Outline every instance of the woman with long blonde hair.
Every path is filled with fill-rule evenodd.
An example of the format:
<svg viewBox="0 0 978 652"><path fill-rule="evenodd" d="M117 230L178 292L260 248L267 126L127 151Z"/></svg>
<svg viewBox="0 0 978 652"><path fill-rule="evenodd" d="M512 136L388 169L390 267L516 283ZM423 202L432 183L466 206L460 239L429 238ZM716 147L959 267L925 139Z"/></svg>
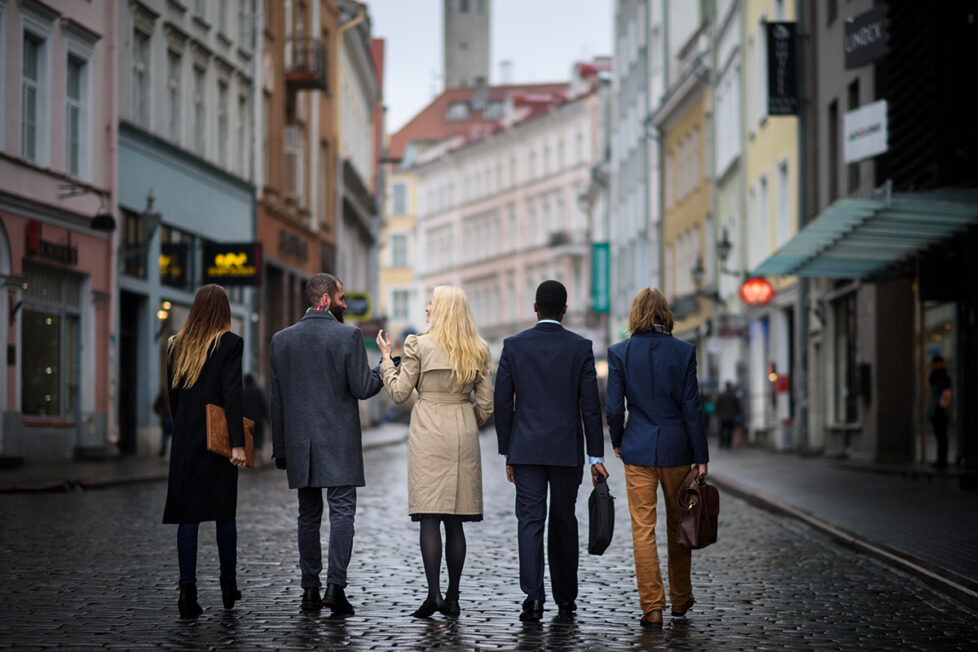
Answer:
<svg viewBox="0 0 978 652"><path fill-rule="evenodd" d="M245 463L244 435L242 417L242 338L230 332L231 316L228 298L222 287L212 284L199 288L184 327L168 343L168 390L174 423L166 502L162 522L178 524L177 542L180 577L179 613L183 617L191 618L202 614L196 591L196 556L199 522L215 520L220 566L220 582L224 607L231 608L241 596L236 583L236 499L238 467ZM225 408L232 451L230 460L206 450L206 406L209 402Z"/></svg>
<svg viewBox="0 0 978 652"><path fill-rule="evenodd" d="M435 287L427 311L429 327L425 334L408 336L399 366L392 361L390 339L381 331L376 338L382 354L381 376L393 400L402 404L417 390L418 397L411 414L408 444L408 511L413 521L420 521L420 545L428 588L427 598L413 615L419 618L428 618L437 610L452 618L459 615L459 590L466 549L463 522L482 520L482 487L479 430L492 414L493 399L488 346L479 335L464 290L449 286ZM441 523L445 529L445 555L450 585L443 600L439 584L442 550Z"/></svg>

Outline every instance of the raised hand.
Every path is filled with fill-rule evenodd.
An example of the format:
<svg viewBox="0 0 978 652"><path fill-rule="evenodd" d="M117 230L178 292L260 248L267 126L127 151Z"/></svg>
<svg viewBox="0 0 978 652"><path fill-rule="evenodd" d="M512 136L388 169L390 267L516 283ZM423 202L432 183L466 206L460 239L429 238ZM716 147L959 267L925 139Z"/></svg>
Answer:
<svg viewBox="0 0 978 652"><path fill-rule="evenodd" d="M383 361L384 360L390 359L391 355L392 347L389 340L389 334L384 333L382 328L378 333L376 340L376 342L381 353Z"/></svg>

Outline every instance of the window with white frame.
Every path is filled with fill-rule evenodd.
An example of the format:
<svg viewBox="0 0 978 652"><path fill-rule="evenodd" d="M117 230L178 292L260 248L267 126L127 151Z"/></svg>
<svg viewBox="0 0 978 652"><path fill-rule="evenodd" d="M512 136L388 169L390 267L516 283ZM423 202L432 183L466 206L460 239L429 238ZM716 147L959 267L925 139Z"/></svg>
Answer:
<svg viewBox="0 0 978 652"><path fill-rule="evenodd" d="M742 126L741 122L740 99L740 62L735 59L730 64L718 84L716 93L717 109L717 131L716 170L721 176L727 169L740 155Z"/></svg>
<svg viewBox="0 0 978 652"><path fill-rule="evenodd" d="M133 33L132 74L132 116L134 121L144 127L149 127L150 115L150 36L137 29Z"/></svg>
<svg viewBox="0 0 978 652"><path fill-rule="evenodd" d="M228 34L228 0L219 0L218 7L219 16L218 17L218 23L219 29L223 34Z"/></svg>
<svg viewBox="0 0 978 652"><path fill-rule="evenodd" d="M168 72L167 77L168 135L171 141L179 144L181 140L181 99L182 57L178 52L168 51L167 56Z"/></svg>
<svg viewBox="0 0 978 652"><path fill-rule="evenodd" d="M250 142L247 131L249 121L248 96L243 93L238 96L238 102L236 136L238 156L237 167L239 174L243 177L247 177L249 172L248 167L248 162L250 159Z"/></svg>
<svg viewBox="0 0 978 652"><path fill-rule="evenodd" d="M194 65L193 74L194 87L193 92L193 118L194 122L193 127L193 144L195 151L202 156L206 151L206 139L205 135L206 125L206 105L205 101L206 85L206 69Z"/></svg>
<svg viewBox="0 0 978 652"><path fill-rule="evenodd" d="M203 17L205 16L206 4L206 0L195 0L194 6L194 10L197 15Z"/></svg>
<svg viewBox="0 0 978 652"><path fill-rule="evenodd" d="M33 33L25 31L23 35L23 50L21 88L21 156L26 160L37 163L43 154L43 144L42 131L45 127L43 117L45 102L45 41Z"/></svg>
<svg viewBox="0 0 978 652"><path fill-rule="evenodd" d="M391 207L392 215L403 215L407 214L407 188L405 183L401 182L397 182L392 185L392 205Z"/></svg>
<svg viewBox="0 0 978 652"><path fill-rule="evenodd" d="M395 320L406 321L409 317L409 312L411 300L411 291L403 289L394 289L391 295L391 318Z"/></svg>
<svg viewBox="0 0 978 652"><path fill-rule="evenodd" d="M408 235L405 233L396 233L391 235L390 243L391 251L391 267L404 267L408 266Z"/></svg>
<svg viewBox="0 0 978 652"><path fill-rule="evenodd" d="M78 57L69 55L67 59L66 72L65 114L66 124L65 133L66 143L66 172L73 177L81 177L87 154L85 144L84 132L87 115L85 104L87 93L85 87L85 72L86 62Z"/></svg>
<svg viewBox="0 0 978 652"><path fill-rule="evenodd" d="M285 127L284 132L285 167L286 177L286 191L288 196L295 200L299 206L305 206L304 187L304 142L301 127L297 125L290 125Z"/></svg>
<svg viewBox="0 0 978 652"><path fill-rule="evenodd" d="M758 203L758 208L759 224L758 229L761 239L759 243L759 253L761 258L766 257L769 253L771 234L770 207L770 197L769 180L767 174L761 176L759 184Z"/></svg>
<svg viewBox="0 0 978 652"><path fill-rule="evenodd" d="M228 102L228 84L223 81L218 81L218 111L217 122L218 132L217 136L218 142L218 162L226 168L228 160L229 111Z"/></svg>
<svg viewBox="0 0 978 652"><path fill-rule="evenodd" d="M701 178L701 166L700 161L701 139L699 126L693 128L692 139L690 145L691 149L690 154L691 179L690 184L690 191L699 187Z"/></svg>
<svg viewBox="0 0 978 652"><path fill-rule="evenodd" d="M790 189L789 182L789 167L788 159L778 162L776 178L775 196L776 226L775 239L777 248L781 247L790 237L791 224L789 202Z"/></svg>
<svg viewBox="0 0 978 652"><path fill-rule="evenodd" d="M748 266L751 270L758 265L761 259L761 236L759 226L759 219L757 209L757 193L756 186L751 186L748 192L748 202L747 211L748 219L747 230L749 235L748 262Z"/></svg>
<svg viewBox="0 0 978 652"><path fill-rule="evenodd" d="M246 50L251 50L251 45L249 37L250 16L248 8L248 0L239 0L238 23L239 27L238 42L238 46Z"/></svg>
<svg viewBox="0 0 978 652"><path fill-rule="evenodd" d="M670 210L673 208L674 196L673 192L674 174L674 158L671 152L665 156L664 165L664 194L665 210Z"/></svg>

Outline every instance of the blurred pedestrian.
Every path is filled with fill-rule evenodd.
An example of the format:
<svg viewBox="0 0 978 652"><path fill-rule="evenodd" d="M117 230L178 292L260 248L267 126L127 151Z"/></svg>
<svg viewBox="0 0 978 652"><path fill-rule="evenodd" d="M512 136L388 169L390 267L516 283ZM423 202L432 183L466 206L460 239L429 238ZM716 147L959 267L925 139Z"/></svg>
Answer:
<svg viewBox="0 0 978 652"><path fill-rule="evenodd" d="M196 617L203 611L197 601L196 582L196 558L199 522L216 520L216 535L220 564L220 582L224 607L231 608L241 596L236 583L236 508L238 467L245 464L244 434L242 416L242 338L230 332L231 316L227 295L221 286L207 285L198 290L185 325L169 342L167 367L170 405L174 416L174 427L167 493L163 522L179 524L177 536L180 577L179 611L182 617ZM231 450L230 460L207 450L205 406L210 403L225 407Z"/></svg>
<svg viewBox="0 0 978 652"><path fill-rule="evenodd" d="M642 613L641 626L661 628L665 597L655 538L657 488L661 483L666 509L669 588L673 616L684 616L694 603L690 577L691 551L676 544L681 514L677 493L692 464L696 467L700 480L708 474L708 447L697 380L695 346L671 336L674 320L664 295L657 289L645 288L637 293L632 302L628 322L629 338L608 348L609 374L606 410L611 439L616 455L624 462L628 502L631 516L636 575Z"/></svg>
<svg viewBox="0 0 978 652"><path fill-rule="evenodd" d="M731 448L734 430L742 420L743 412L740 399L734 385L731 381L726 381L724 390L717 400L716 412L720 422L719 441L720 448Z"/></svg>
<svg viewBox="0 0 978 652"><path fill-rule="evenodd" d="M254 422L254 429L253 433L255 460L264 460L263 456L259 453L263 450L264 430L268 420L268 403L265 393L257 384L253 374L247 374L244 378L243 401L243 415Z"/></svg>
<svg viewBox="0 0 978 652"><path fill-rule="evenodd" d="M516 489L520 586L526 595L520 620L534 622L542 619L545 599L544 578L543 531L547 526L547 547L552 593L558 608L558 616L566 620L574 615L578 590L579 538L575 508L587 450L593 485L599 476L607 477L603 455L603 434L592 342L564 328L561 322L567 310L567 290L559 281L546 280L537 287L533 309L538 319L535 326L505 340L499 363L495 387L494 412L499 454L506 455L506 476Z"/></svg>
<svg viewBox="0 0 978 652"><path fill-rule="evenodd" d="M289 487L298 491L298 527L297 538L303 595L301 609L318 611L325 605L336 615L353 615L354 609L345 594L348 567L352 551L356 505L356 488L365 485L358 399L367 399L378 393L382 386L378 368L369 369L362 333L359 329L339 322L346 304L343 284L332 274L316 274L307 283L304 297L310 306L299 322L273 335L270 354L270 386L273 454L277 468L286 469ZM320 598L322 559L320 532L323 509L322 488L326 489L330 523L326 596Z"/></svg>
<svg viewBox="0 0 978 652"><path fill-rule="evenodd" d="M951 398L951 379L945 367L943 356L937 355L932 358L932 369L929 376L930 399L928 410L928 415L932 425L937 443L937 455L933 466L942 469L947 467L948 447L948 410Z"/></svg>
<svg viewBox="0 0 978 652"><path fill-rule="evenodd" d="M411 413L408 447L408 511L413 521L420 521L420 546L429 594L412 616L419 618L428 618L437 610L453 618L459 615L460 582L466 551L463 521L482 521L483 513L479 428L485 424L493 410L488 345L478 334L465 293L459 288L440 286L435 288L426 310L429 328L423 335L411 335L405 340L403 356L397 367L392 359L390 341L381 330L376 339L382 355L381 375L391 398L397 403L405 402L416 389L419 397ZM448 570L449 588L442 599L439 579L443 547L441 533L442 523L445 530L444 552ZM474 391L475 404L469 400Z"/></svg>
<svg viewBox="0 0 978 652"><path fill-rule="evenodd" d="M173 430L173 418L169 402L169 393L166 387L161 386L153 405L153 410L160 420L161 432L161 446L159 454L161 458L165 457L172 434Z"/></svg>

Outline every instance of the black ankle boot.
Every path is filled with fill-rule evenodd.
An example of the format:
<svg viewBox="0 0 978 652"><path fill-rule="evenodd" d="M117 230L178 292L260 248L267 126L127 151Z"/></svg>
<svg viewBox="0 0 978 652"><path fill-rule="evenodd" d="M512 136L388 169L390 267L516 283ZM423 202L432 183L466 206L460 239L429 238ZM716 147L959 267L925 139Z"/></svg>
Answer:
<svg viewBox="0 0 978 652"><path fill-rule="evenodd" d="M230 609L234 607L236 601L242 599L242 594L238 589L236 583L236 579L232 578L233 579L224 579L220 580L222 594L223 604L226 609Z"/></svg>
<svg viewBox="0 0 978 652"><path fill-rule="evenodd" d="M180 592L178 602L178 607L181 618L195 618L202 614L202 609L197 600L196 584L186 584L180 586Z"/></svg>

